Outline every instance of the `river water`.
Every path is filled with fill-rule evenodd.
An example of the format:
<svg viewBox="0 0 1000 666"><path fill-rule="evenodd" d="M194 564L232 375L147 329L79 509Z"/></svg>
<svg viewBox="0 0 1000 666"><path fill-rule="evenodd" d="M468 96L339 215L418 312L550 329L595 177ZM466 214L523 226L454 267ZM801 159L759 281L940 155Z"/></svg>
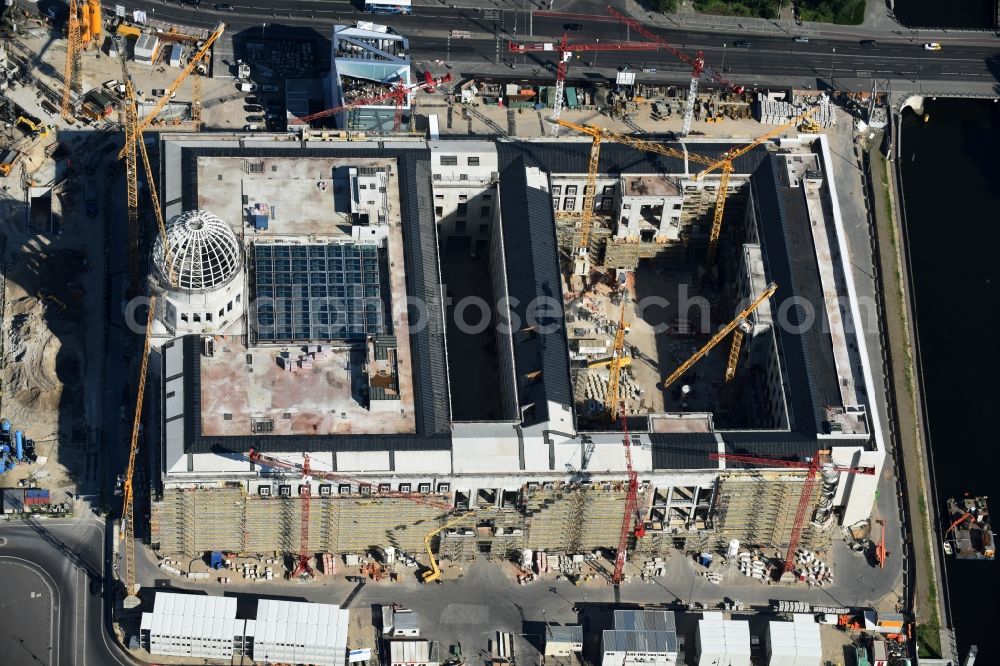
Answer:
<svg viewBox="0 0 1000 666"><path fill-rule="evenodd" d="M949 28L992 29L996 0L961 0L957 2L942 3L938 0L896 0L894 11L896 17L903 25L913 28Z"/></svg>
<svg viewBox="0 0 1000 666"><path fill-rule="evenodd" d="M927 100L928 123L908 110L903 117L900 163L904 183L907 230L916 303L916 326L921 348L923 377L939 501L966 493L991 496L995 531L1000 527L1000 440L992 415L1000 415L1000 191L997 166L1000 153L1000 104L975 100ZM1000 589L1000 562L947 560L952 612L963 659L970 643L980 645L980 663L1000 664L1000 634L997 630L997 594Z"/></svg>

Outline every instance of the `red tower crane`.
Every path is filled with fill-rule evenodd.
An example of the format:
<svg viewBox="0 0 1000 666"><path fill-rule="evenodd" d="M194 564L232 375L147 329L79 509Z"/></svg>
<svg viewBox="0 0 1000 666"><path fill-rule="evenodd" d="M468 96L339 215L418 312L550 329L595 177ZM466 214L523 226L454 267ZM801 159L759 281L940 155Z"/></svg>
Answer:
<svg viewBox="0 0 1000 666"><path fill-rule="evenodd" d="M651 41L692 67L692 74L682 127L682 136L686 136L690 132L695 100L697 93L699 80L703 73L735 94L741 94L745 88L724 78L712 68L705 63L704 54L700 51L693 57L670 44L660 36L650 30L634 19L625 15L610 6L606 10L614 17Z"/></svg>
<svg viewBox="0 0 1000 666"><path fill-rule="evenodd" d="M551 43L524 43L508 42L508 48L511 53L542 52L558 52L559 56L557 71L555 98L553 102L552 129L553 136L558 136L560 126L556 123L561 115L562 106L569 61L573 51L621 51L658 50L662 45L658 43L634 42L614 42L578 44L569 44L565 34L558 45Z"/></svg>
<svg viewBox="0 0 1000 666"><path fill-rule="evenodd" d="M374 490L371 483L352 478L342 474L311 469L309 455L305 453L302 465L270 457L252 448L247 455L248 459L255 464L291 472L300 472L303 477L303 483L299 489L299 496L302 501L300 547L297 565L291 575L292 578L306 578L311 576L313 572L309 564L310 552L308 547L311 489L311 481L313 477L344 482L357 485L362 494L401 498L450 511L451 505L444 501L423 495L385 490Z"/></svg>
<svg viewBox="0 0 1000 666"><path fill-rule="evenodd" d="M709 453L709 459L758 465L769 467L779 467L805 469L807 473L798 504L787 551L783 566L782 573L792 570L794 563L794 557L805 521L805 517L810 505L816 482L817 475L822 465L821 460L821 452L817 452L810 460L801 462L760 456L733 454ZM849 467L834 465L829 467L832 471L856 474L874 475L876 470L872 467Z"/></svg>
<svg viewBox="0 0 1000 666"><path fill-rule="evenodd" d="M637 501L638 489L638 477L633 465L631 453L631 443L627 425L627 420L624 401L620 405L620 415L624 438L625 455L628 475L626 503L616 556L615 566L612 576L612 583L616 585L620 584L623 578L623 571L627 556L627 545L630 527L632 526L633 516L635 521L633 531L634 535L638 538L645 536L645 527L638 513Z"/></svg>
<svg viewBox="0 0 1000 666"><path fill-rule="evenodd" d="M432 93L437 86L451 81L453 76L449 73L442 77L432 77L428 71L423 82L408 86L396 83L383 93L369 97L355 100L349 103L308 115L298 119L301 122L307 124L312 121L346 112L356 108L373 105L392 99L395 105L394 124L394 132L399 130L401 122L403 104L409 94L418 90L425 90Z"/></svg>

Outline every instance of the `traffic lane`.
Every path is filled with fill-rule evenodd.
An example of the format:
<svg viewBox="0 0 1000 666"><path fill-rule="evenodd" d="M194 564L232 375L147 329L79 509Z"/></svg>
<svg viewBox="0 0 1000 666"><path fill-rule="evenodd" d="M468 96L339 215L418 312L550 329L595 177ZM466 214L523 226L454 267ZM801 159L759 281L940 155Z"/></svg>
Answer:
<svg viewBox="0 0 1000 666"><path fill-rule="evenodd" d="M102 523L91 521L30 521L0 528L0 535L7 539L6 545L0 549L0 556L16 556L30 561L49 576L58 591L59 605L59 663L74 666L92 664L96 666L115 665L128 666L141 663L124 653L108 634L114 590L109 583L107 561L105 554L105 528Z"/></svg>
<svg viewBox="0 0 1000 666"><path fill-rule="evenodd" d="M804 77L829 78L831 70L849 76L856 72L866 72L915 78L918 74L923 80L958 75L986 80L995 80L994 72L985 57L944 57L928 59L915 52L890 58L867 51L853 52L796 51L757 49L726 49L705 47L706 60L715 64L716 71L725 78L741 84L740 76ZM595 61L602 68L618 68L627 65L634 69L656 69L657 78L686 78L690 72L690 67L669 53L662 51L597 52L578 52L571 62L569 76L574 79L582 77ZM463 61L462 55L478 55L492 62L495 57L495 43L485 40L463 40L458 47L453 39L450 46L452 62ZM553 70L557 63L555 52L532 52L516 55L502 51L502 61L514 61L518 64ZM416 61L427 60L417 55L426 52L439 59L447 47L446 41L438 38L412 38L411 50Z"/></svg>
<svg viewBox="0 0 1000 666"><path fill-rule="evenodd" d="M56 639L59 621L59 591L52 578L30 561L20 557L0 554L0 585L4 591L0 598L0 613L5 619L0 635L0 651L10 663L26 663L59 664L58 651L59 643Z"/></svg>

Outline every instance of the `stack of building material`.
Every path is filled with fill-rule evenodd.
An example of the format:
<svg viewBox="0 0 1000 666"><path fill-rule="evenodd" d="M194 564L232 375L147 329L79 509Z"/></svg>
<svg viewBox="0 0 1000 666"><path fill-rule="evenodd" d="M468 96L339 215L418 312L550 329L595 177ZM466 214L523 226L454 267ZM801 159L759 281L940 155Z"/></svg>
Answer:
<svg viewBox="0 0 1000 666"><path fill-rule="evenodd" d="M696 642L699 666L723 664L730 666L750 666L750 642L749 623L745 621L724 619L722 612L705 612L699 624Z"/></svg>
<svg viewBox="0 0 1000 666"><path fill-rule="evenodd" d="M828 565L819 559L814 552L804 549L798 549L796 553L796 575L800 581L804 581L810 586L822 586L831 584L833 582L832 571Z"/></svg>
<svg viewBox="0 0 1000 666"><path fill-rule="evenodd" d="M767 656L769 666L819 666L822 662L822 649L819 626L811 615L795 614L792 622L772 621L768 626Z"/></svg>

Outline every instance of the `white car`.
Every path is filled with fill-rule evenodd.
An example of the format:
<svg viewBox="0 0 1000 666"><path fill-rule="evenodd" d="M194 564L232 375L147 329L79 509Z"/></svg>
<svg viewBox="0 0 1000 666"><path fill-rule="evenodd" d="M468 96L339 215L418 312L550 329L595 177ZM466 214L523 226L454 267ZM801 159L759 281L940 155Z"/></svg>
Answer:
<svg viewBox="0 0 1000 666"><path fill-rule="evenodd" d="M935 42L934 42L924 44L924 49L930 51L938 51L942 50L942 44Z"/></svg>

